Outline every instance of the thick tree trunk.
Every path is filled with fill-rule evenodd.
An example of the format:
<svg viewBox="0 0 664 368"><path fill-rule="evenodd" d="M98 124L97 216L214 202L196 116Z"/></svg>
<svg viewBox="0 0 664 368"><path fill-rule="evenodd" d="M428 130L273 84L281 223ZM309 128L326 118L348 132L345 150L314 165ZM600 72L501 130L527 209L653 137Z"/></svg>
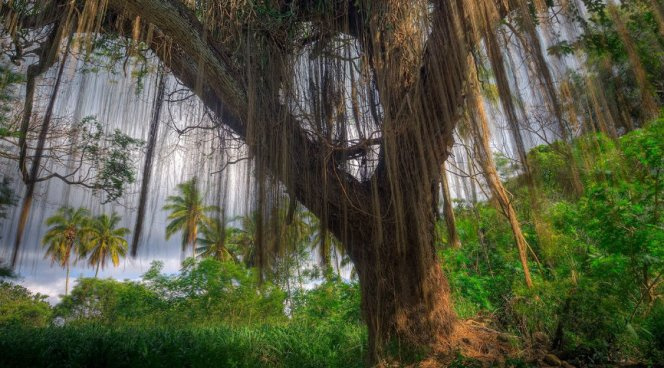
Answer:
<svg viewBox="0 0 664 368"><path fill-rule="evenodd" d="M448 336L452 331L456 319L450 301L448 284L434 256L429 263L428 271L420 272L412 272L413 268L409 264L416 261L414 257L407 255L395 261L378 261L371 267L357 267L362 293L362 308L363 316L369 328L369 344L371 357L375 359L382 356L382 348L391 340L403 348L416 348L430 346L440 337Z"/></svg>
<svg viewBox="0 0 664 368"><path fill-rule="evenodd" d="M396 234L394 223L383 222L376 225L383 229L379 234L367 232L355 234L351 247L362 251L353 251L351 256L359 277L362 298L361 303L363 316L368 326L370 357L374 362L384 355L384 348L389 344L396 344L401 351L429 347L436 343L449 337L454 327L456 317L452 307L448 282L443 274L435 252L433 237L411 236L407 248L395 240L400 237ZM422 230L415 222L404 230L417 234ZM433 212L426 213L433 224L435 217ZM378 244L376 239L382 239Z"/></svg>

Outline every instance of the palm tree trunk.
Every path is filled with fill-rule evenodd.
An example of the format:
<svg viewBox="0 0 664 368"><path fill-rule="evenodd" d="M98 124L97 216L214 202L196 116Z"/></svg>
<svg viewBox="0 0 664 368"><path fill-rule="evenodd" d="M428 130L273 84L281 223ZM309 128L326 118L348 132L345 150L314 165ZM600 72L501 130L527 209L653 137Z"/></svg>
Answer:
<svg viewBox="0 0 664 368"><path fill-rule="evenodd" d="M96 269L94 278L97 279L100 266L100 263L102 262L98 262L96 266Z"/></svg>
<svg viewBox="0 0 664 368"><path fill-rule="evenodd" d="M196 247L197 231L197 227L194 227L194 236L192 241L193 251L193 258L196 259Z"/></svg>
<svg viewBox="0 0 664 368"><path fill-rule="evenodd" d="M65 292L65 296L69 295L68 294L69 283L70 265L69 258L66 263L66 277Z"/></svg>

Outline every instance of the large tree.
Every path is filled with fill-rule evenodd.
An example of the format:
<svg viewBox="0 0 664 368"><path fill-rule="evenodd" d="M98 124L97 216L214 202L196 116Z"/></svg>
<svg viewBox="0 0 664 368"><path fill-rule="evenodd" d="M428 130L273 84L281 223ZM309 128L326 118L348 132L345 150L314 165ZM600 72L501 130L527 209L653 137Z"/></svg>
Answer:
<svg viewBox="0 0 664 368"><path fill-rule="evenodd" d="M114 35L137 41L127 48L130 55L147 46L182 84L192 90L217 120L236 137L246 143L255 166L258 235L263 233L263 216L276 188L305 205L344 246L358 273L362 291L362 311L369 328L370 353L376 358L387 340L398 339L401 345L427 346L442 341L448 342L457 322L450 304L449 286L439 266L434 247L434 223L436 219L441 166L448 154L453 130L463 111L469 64L468 54L479 38L479 27L490 27L509 10L505 1L304 0L300 1L131 0L45 1L11 1L2 7L8 34L17 35L24 28L50 33L50 44L73 35L91 40L82 49L97 45L95 34ZM39 72L52 63L54 47L41 45ZM512 5L524 6L526 0L514 0ZM258 238L258 252L264 239ZM18 4L32 4L25 9Z"/></svg>

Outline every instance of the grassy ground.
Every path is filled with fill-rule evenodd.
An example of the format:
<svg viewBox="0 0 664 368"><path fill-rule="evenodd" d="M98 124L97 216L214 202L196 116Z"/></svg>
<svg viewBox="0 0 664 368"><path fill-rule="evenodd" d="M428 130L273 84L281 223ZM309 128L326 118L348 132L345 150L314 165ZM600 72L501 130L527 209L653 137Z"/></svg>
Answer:
<svg viewBox="0 0 664 368"><path fill-rule="evenodd" d="M95 325L37 328L8 327L0 328L0 366L7 367L226 367L362 367L364 363L366 336L364 329L333 326L308 327L292 324L283 327L227 328L220 327L198 328L128 327L112 328Z"/></svg>

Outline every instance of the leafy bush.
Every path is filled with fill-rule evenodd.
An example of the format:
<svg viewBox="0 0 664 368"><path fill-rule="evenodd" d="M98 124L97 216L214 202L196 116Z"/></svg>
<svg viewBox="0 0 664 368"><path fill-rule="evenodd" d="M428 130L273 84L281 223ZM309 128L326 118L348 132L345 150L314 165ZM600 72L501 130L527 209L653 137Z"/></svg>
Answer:
<svg viewBox="0 0 664 368"><path fill-rule="evenodd" d="M10 282L0 281L0 327L15 325L34 327L44 327L49 323L51 316L51 307L45 300L47 296L39 294L34 294L24 287Z"/></svg>
<svg viewBox="0 0 664 368"><path fill-rule="evenodd" d="M539 199L538 220L546 224L548 244L536 235L534 221L528 223L530 208L520 177L510 178L506 184L516 194L514 203L520 213L526 238L539 258L539 263L529 254L535 287L526 289L509 226L491 203L480 203L473 207L458 206L456 210L458 230L463 248L442 250L443 266L449 277L458 314L464 318L489 313L496 317L501 329L515 332L527 338L542 333L549 337L551 347L587 363L602 363L630 358L648 362L662 356L661 316L664 311L664 218L661 214L664 170L664 119L659 119L616 140L601 134L587 134L573 141L572 152L579 168L585 192L577 199L569 187L569 167L562 149L556 144L534 148L529 154Z"/></svg>
<svg viewBox="0 0 664 368"><path fill-rule="evenodd" d="M360 310L360 288L358 283L347 283L337 278L331 278L312 290L303 291L299 292L295 295L291 306L293 318L297 321L310 325L314 325L322 323L361 325L362 322Z"/></svg>
<svg viewBox="0 0 664 368"><path fill-rule="evenodd" d="M183 326L217 324L234 325L261 324L285 321L284 307L285 293L269 283L258 284L256 272L234 262L222 262L211 259L205 259L199 262L189 259L184 262L181 272L175 275L165 275L161 273L163 263L155 262L140 282L88 279L81 279L70 295L65 297L56 308L56 315L70 322L93 322L119 325L152 323Z"/></svg>

